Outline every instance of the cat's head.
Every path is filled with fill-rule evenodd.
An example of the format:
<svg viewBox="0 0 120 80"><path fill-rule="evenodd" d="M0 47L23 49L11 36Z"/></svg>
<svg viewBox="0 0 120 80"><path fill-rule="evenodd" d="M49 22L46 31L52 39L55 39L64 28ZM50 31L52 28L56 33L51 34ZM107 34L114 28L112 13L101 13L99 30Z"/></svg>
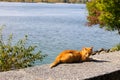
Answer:
<svg viewBox="0 0 120 80"><path fill-rule="evenodd" d="M92 55L93 49L93 47L86 47L82 49L82 50L86 56L86 57L90 57L88 56Z"/></svg>

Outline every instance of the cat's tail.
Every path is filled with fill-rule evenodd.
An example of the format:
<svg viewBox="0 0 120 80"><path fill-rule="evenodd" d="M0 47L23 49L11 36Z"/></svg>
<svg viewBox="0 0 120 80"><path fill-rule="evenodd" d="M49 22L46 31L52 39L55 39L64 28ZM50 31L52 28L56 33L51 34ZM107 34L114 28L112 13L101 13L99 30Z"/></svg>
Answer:
<svg viewBox="0 0 120 80"><path fill-rule="evenodd" d="M50 66L50 68L52 68L56 66L60 63L60 60L55 60Z"/></svg>

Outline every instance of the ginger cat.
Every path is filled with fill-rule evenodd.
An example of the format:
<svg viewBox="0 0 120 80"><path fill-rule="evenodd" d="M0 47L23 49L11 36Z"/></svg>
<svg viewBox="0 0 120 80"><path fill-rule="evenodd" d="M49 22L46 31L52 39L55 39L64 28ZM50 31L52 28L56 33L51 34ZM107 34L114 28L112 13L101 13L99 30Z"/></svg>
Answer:
<svg viewBox="0 0 120 80"><path fill-rule="evenodd" d="M56 66L60 63L69 63L76 62L85 61L89 59L89 57L92 53L92 51L93 47L87 47L89 48L84 48L80 51L74 50L65 50L58 55L55 60L50 66L50 68L52 68Z"/></svg>

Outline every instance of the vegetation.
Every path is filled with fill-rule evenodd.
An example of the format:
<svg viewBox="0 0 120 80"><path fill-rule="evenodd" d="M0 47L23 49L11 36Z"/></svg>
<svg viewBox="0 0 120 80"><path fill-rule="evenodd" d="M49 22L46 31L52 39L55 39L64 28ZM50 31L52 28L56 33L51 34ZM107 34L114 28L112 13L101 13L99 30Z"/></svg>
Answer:
<svg viewBox="0 0 120 80"><path fill-rule="evenodd" d="M120 43L115 46L111 48L111 51L120 51Z"/></svg>
<svg viewBox="0 0 120 80"><path fill-rule="evenodd" d="M100 26L101 28L105 28L107 30L113 31L117 30L120 35L120 12L119 14L120 10L120 6L119 8L120 4L120 0L92 0L89 2L87 2L87 6L88 12L89 14L87 18L89 22L88 21L88 25L92 26L90 25L100 24Z"/></svg>
<svg viewBox="0 0 120 80"><path fill-rule="evenodd" d="M14 45L12 45L12 43L13 35L10 35L6 43L5 42L3 39L2 33L2 29L0 29L0 71L7 71L13 69L18 69L27 67L32 66L33 66L34 62L38 60L42 61L45 56L46 55L42 55L41 52L41 51L36 52L34 51L36 47L37 46L31 46L31 45L27 47L26 43L27 39L27 36L23 37L25 38L20 40Z"/></svg>
<svg viewBox="0 0 120 80"><path fill-rule="evenodd" d="M89 0L0 0L1 1L14 2L43 2L56 3L84 3Z"/></svg>
<svg viewBox="0 0 120 80"><path fill-rule="evenodd" d="M120 35L120 6L119 8L120 4L120 0L92 0L89 2L87 2L87 6L88 14L89 14L87 18L89 22L88 23L89 27L90 26L98 24L100 25L100 28L105 28L106 30L113 31L117 30ZM111 47L111 51L119 51L120 49L120 43L118 44L112 48Z"/></svg>

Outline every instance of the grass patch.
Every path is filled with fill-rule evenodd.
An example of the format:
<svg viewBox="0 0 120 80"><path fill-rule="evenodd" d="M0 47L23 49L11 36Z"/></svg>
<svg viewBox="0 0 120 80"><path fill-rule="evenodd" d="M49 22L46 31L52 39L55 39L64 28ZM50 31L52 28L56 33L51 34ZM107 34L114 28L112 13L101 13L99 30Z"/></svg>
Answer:
<svg viewBox="0 0 120 80"><path fill-rule="evenodd" d="M111 51L120 51L120 43L111 48Z"/></svg>

